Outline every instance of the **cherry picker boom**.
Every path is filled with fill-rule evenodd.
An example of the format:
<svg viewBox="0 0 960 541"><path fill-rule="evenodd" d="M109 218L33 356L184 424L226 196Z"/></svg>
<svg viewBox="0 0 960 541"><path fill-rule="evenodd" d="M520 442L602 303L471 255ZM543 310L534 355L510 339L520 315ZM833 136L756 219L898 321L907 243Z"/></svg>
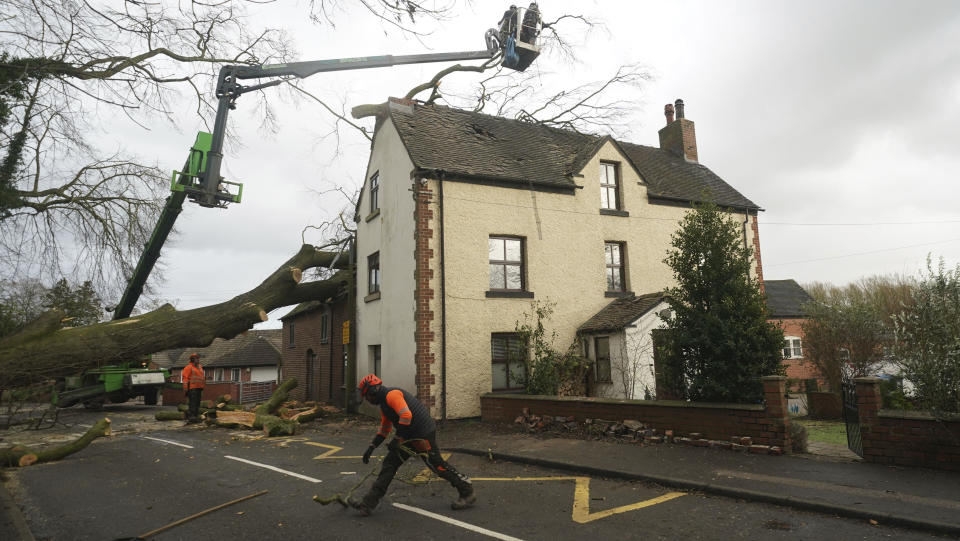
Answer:
<svg viewBox="0 0 960 541"><path fill-rule="evenodd" d="M525 70L540 53L535 41L541 30L539 12L532 10L524 17L524 10L511 7L512 18L498 30L490 29L485 34L486 49L477 51L405 55L388 55L260 65L227 65L220 68L215 95L219 99L212 133L200 131L181 171L174 171L171 180L171 193L167 198L157 223L119 302L113 311L112 320L124 319L130 316L159 257L162 248L187 198L203 207L225 208L229 203L241 203L243 184L225 180L220 174L223 157L223 147L229 111L236 108L236 100L243 94L278 85L293 78L301 79L323 72L379 68L399 65L474 60L489 60L501 54L503 66L519 71ZM122 402L137 396L143 396L146 404L155 404L158 393L170 373L163 369L150 370L138 362L104 366L89 370L81 376L60 380L53 400L58 406L67 407L81 401L89 407L97 407L105 401ZM273 79L248 86L242 85L239 81Z"/></svg>

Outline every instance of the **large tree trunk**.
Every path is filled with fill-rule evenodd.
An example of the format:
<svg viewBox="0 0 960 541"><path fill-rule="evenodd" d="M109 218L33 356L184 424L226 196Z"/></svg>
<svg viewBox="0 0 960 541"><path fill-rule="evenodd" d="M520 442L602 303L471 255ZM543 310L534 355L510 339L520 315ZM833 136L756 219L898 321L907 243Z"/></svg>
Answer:
<svg viewBox="0 0 960 541"><path fill-rule="evenodd" d="M350 278L349 271L341 270L327 280L304 283L300 283L304 271L316 267L330 267L337 260L336 268L346 268L349 259L305 244L300 251L275 271L257 287L223 303L184 311L165 305L157 310L125 319L76 328L56 329L46 321L24 333L20 333L0 342L0 389L25 386L40 381L78 372L95 365L129 361L139 356L177 347L206 347L217 338L231 339L267 318L267 312L277 308L312 300L321 300L336 296Z"/></svg>

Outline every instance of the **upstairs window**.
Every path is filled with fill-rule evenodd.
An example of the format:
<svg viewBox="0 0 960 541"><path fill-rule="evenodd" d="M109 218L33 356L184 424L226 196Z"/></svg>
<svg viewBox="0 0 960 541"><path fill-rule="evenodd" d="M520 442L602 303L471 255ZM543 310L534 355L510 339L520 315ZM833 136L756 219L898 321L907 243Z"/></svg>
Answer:
<svg viewBox="0 0 960 541"><path fill-rule="evenodd" d="M783 359L795 359L803 357L802 343L800 338L789 336L785 337L783 349Z"/></svg>
<svg viewBox="0 0 960 541"><path fill-rule="evenodd" d="M379 172L375 172L370 179L370 213L373 213L379 209Z"/></svg>
<svg viewBox="0 0 960 541"><path fill-rule="evenodd" d="M624 244L615 242L606 242L605 247L606 290L609 292L622 292L626 291L625 278L625 267L623 254L624 250Z"/></svg>
<svg viewBox="0 0 960 541"><path fill-rule="evenodd" d="M288 348L295 348L295 325L292 321L289 324Z"/></svg>
<svg viewBox="0 0 960 541"><path fill-rule="evenodd" d="M490 276L490 290L514 290L518 291L524 289L523 246L522 239L511 237L489 237L488 247Z"/></svg>
<svg viewBox="0 0 960 541"><path fill-rule="evenodd" d="M371 294L380 292L380 271L379 252L377 252L368 256L368 293Z"/></svg>
<svg viewBox="0 0 960 541"><path fill-rule="evenodd" d="M621 205L619 193L619 173L617 163L601 162L600 169L601 208L611 210L621 210Z"/></svg>
<svg viewBox="0 0 960 541"><path fill-rule="evenodd" d="M324 307L321 315L320 334L320 339L321 343L327 343L329 339L330 331L330 326L331 316L329 307Z"/></svg>

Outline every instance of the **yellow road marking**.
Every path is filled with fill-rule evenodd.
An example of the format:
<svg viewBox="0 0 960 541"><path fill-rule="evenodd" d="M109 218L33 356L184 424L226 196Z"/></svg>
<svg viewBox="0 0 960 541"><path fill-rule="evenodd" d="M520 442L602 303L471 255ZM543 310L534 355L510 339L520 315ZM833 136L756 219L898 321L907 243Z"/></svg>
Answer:
<svg viewBox="0 0 960 541"><path fill-rule="evenodd" d="M305 441L302 443L328 449L329 450L313 458L316 460L325 459L361 459L363 456L332 456L341 451L342 451L342 447L314 442L309 441Z"/></svg>
<svg viewBox="0 0 960 541"><path fill-rule="evenodd" d="M553 476L549 477L504 477L472 478L472 481L493 482L531 482L554 481L574 481L574 498L571 517L574 522L583 524L618 514L628 512L666 502L685 495L681 492L670 492L657 497L613 508L595 512L590 512L590 477L582 476ZM302 443L327 449L327 451L313 458L316 459L358 459L362 456L334 456L344 448L337 446L308 441ZM424 468L413 478L411 482L427 482L442 480L432 475L430 468ZM448 460L452 453L442 453L443 460Z"/></svg>
<svg viewBox="0 0 960 541"><path fill-rule="evenodd" d="M590 478L583 476L558 476L554 477L519 477L497 478L473 478L472 481L518 481L522 482L539 481L575 481L573 509L572 514L572 521L583 524L614 515L647 507L668 501L686 495L681 492L672 492L650 499L593 513L590 512Z"/></svg>

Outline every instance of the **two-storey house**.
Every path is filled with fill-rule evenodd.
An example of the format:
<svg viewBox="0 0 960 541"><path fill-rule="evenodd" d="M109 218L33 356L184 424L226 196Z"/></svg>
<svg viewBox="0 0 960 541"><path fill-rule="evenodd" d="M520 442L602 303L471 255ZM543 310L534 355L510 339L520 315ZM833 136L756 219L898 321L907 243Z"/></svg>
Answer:
<svg viewBox="0 0 960 541"><path fill-rule="evenodd" d="M597 394L617 395L610 352L617 327L587 326L577 331L616 300L657 293L673 283L671 271L663 262L673 233L692 203L709 197L742 222L744 242L754 247L756 276L762 279L757 222L758 207L698 161L694 123L684 118L682 101L666 107L667 124L660 132L660 148L621 142L607 136L597 136L440 106L392 99L377 121L365 182L357 207L357 373L377 372L389 385L403 386L416 393L437 417L461 418L480 415L480 394L520 389L523 372L510 353L522 348L514 331L537 300L554 305L548 327L557 337L557 349L575 343L595 362ZM660 303L654 302L635 316L641 317ZM632 325L636 318L619 318L620 325Z"/></svg>

